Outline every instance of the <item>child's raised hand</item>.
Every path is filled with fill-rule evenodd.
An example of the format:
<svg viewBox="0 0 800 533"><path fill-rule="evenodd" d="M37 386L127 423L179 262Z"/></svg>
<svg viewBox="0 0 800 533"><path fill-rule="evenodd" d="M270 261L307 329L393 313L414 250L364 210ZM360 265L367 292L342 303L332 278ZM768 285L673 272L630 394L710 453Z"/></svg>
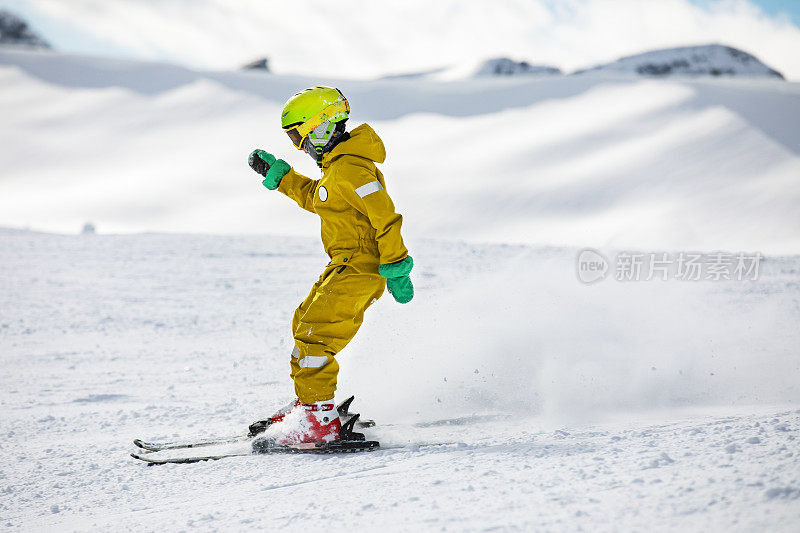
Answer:
<svg viewBox="0 0 800 533"><path fill-rule="evenodd" d="M256 149L250 155L248 159L248 163L251 168L265 178L262 183L265 187L271 190L277 189L283 176L291 169L290 165L282 159L276 159L275 156L261 149Z"/></svg>
<svg viewBox="0 0 800 533"><path fill-rule="evenodd" d="M270 168L275 162L276 158L264 150L256 149L250 155L248 161L249 166L255 171L265 177Z"/></svg>

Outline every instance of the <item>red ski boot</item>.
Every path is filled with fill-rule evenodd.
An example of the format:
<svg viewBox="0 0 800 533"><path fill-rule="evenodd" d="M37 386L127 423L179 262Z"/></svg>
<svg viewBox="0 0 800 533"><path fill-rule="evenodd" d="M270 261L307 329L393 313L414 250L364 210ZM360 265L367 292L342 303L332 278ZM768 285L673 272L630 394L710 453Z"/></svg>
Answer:
<svg viewBox="0 0 800 533"><path fill-rule="evenodd" d="M273 446L281 446L314 443L328 443L339 439L342 425L335 405L331 399L310 404L303 404L297 401L289 411L281 410L268 420L269 423L257 440Z"/></svg>
<svg viewBox="0 0 800 533"><path fill-rule="evenodd" d="M276 436L276 443L283 444L330 442L340 438L341 422L338 411L332 400L328 400L309 404L298 403L296 407L286 414L279 425L273 426L280 432Z"/></svg>
<svg viewBox="0 0 800 533"><path fill-rule="evenodd" d="M380 444L376 441L366 441L363 433L354 432L354 427L360 418L358 414L349 413L348 408L353 399L352 396L337 408L332 400L322 401L311 404L304 404L296 401L266 420L257 422L250 427L250 436L255 437L252 443L253 453L341 453L377 450ZM343 425L339 413L343 413L348 422ZM374 425L370 420L363 427Z"/></svg>

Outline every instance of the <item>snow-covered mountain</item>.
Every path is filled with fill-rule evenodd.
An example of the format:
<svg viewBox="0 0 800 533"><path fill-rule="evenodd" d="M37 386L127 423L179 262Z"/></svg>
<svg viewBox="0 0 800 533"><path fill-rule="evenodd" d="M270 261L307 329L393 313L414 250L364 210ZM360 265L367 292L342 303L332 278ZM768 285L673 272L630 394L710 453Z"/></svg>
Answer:
<svg viewBox="0 0 800 533"><path fill-rule="evenodd" d="M663 77L668 76L715 76L762 77L784 79L782 74L767 66L754 56L732 47L719 44L710 44L699 46L690 46L652 51L622 58L616 61L576 72L578 74L589 72L598 73L629 73L647 76Z"/></svg>
<svg viewBox="0 0 800 533"><path fill-rule="evenodd" d="M45 40L32 31L26 22L11 12L4 10L0 10L0 45L15 45L41 49L47 49L51 47Z"/></svg>
<svg viewBox="0 0 800 533"><path fill-rule="evenodd" d="M257 233L279 226L284 233L309 236L318 233L318 220L304 216L276 195L264 195L245 160L255 146L273 150L310 177L319 173L311 159L293 148L278 125L279 108L297 90L322 83L340 87L352 102L352 124L369 121L385 141L389 157L384 167L392 194L407 218L407 231L447 238L505 242L702 249L721 248L800 253L800 190L795 186L800 170L800 150L796 143L800 121L800 85L774 79L685 79L655 80L633 76L521 76L463 79L455 83L421 79L360 81L261 74L257 72L202 72L165 64L134 62L30 52L0 51L1 115L6 126L0 130L0 224L76 232L91 220L100 232L146 230ZM47 158L38 157L43 139L47 139Z"/></svg>
<svg viewBox="0 0 800 533"><path fill-rule="evenodd" d="M561 74L561 70L557 67L538 65L533 65L525 61L517 61L507 58L494 58L486 61L478 68L474 75L476 77L501 76L530 75L556 75Z"/></svg>
<svg viewBox="0 0 800 533"><path fill-rule="evenodd" d="M800 79L800 63L794 50L800 48L800 32L794 23L761 13L752 1L530 0L500 0L487 5L486 0L384 0L378 5L375 0L301 1L282 2L259 0L157 0L3 0L10 10L15 3L27 14L49 21L48 28L58 28L55 44L70 46L70 52L93 55L114 53L117 57L171 62L206 70L233 70L253 59L255 54L269 53L273 72L357 79L374 79L387 74L421 72L471 59L508 56L557 66L567 73L636 52L691 43L722 42L753 53L791 79ZM325 33L324 39L316 36L318 31Z"/></svg>
<svg viewBox="0 0 800 533"><path fill-rule="evenodd" d="M561 70L555 67L539 65L534 65L526 61L518 61L502 57L500 58L493 58L478 62L474 61L463 61L459 64L413 72L401 73L384 76L380 79L389 80L425 80L439 82L456 81L474 78L502 78L516 76L549 76L561 74Z"/></svg>

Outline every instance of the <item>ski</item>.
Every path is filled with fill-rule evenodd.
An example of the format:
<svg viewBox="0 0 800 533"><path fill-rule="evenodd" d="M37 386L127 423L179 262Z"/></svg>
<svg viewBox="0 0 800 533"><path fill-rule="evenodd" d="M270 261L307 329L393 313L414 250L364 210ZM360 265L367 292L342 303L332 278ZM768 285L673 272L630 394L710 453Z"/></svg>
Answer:
<svg viewBox="0 0 800 533"><path fill-rule="evenodd" d="M188 464L206 461L214 461L231 457L253 456L271 454L326 454L357 453L377 450L381 446L375 441L334 441L330 443L314 444L315 443L291 445L268 445L248 453L225 453L209 455L201 455L185 457L175 457L157 458L147 453L131 453L131 457L145 462L149 465L170 464Z"/></svg>
<svg viewBox="0 0 800 533"><path fill-rule="evenodd" d="M132 453L130 457L147 462L149 465L174 463L178 464L193 463L239 456L271 454L325 454L354 453L377 450L380 446L377 441L366 441L364 435L353 431L354 427L360 416L356 413L342 427L340 431L341 439L328 442L285 444L276 444L272 438L255 438L252 444L252 452L237 452L181 457L154 457L155 452Z"/></svg>
<svg viewBox="0 0 800 533"><path fill-rule="evenodd" d="M226 458L275 454L327 454L356 453L383 450L387 451L458 446L465 446L457 442L439 442L417 443L406 445L392 445L385 447L374 441L351 441L335 442L320 446L309 444L286 446L268 446L262 451L224 453L184 457L158 458L148 453L132 453L131 457L146 462L148 466L166 464L188 464L209 461L215 461Z"/></svg>
<svg viewBox="0 0 800 533"><path fill-rule="evenodd" d="M184 464L195 463L205 461L217 460L230 457L254 455L250 453L236 453L201 456L183 457L161 458L156 458L149 455L145 452L141 453L142 454L130 453L131 457L145 462L149 465L172 464Z"/></svg>
<svg viewBox="0 0 800 533"><path fill-rule="evenodd" d="M235 436L222 438L213 438L202 440L187 442L182 442L178 441L172 442L147 442L137 439L133 440L134 445L147 452L154 452L166 450L197 448L240 442L244 441L251 437L247 435L239 435Z"/></svg>
<svg viewBox="0 0 800 533"><path fill-rule="evenodd" d="M149 442L136 438L133 442L135 446L147 452L155 452L167 450L173 450L206 447L233 443L242 442L255 437L264 431L272 423L268 420L262 420L254 423L249 426L249 432L245 434L223 437L204 439L193 441L183 441ZM358 415L350 412L349 409L355 397L351 396L337 406L337 410L344 426L353 418ZM374 420L361 420L360 417L356 419L356 426L360 428L366 428L375 426Z"/></svg>

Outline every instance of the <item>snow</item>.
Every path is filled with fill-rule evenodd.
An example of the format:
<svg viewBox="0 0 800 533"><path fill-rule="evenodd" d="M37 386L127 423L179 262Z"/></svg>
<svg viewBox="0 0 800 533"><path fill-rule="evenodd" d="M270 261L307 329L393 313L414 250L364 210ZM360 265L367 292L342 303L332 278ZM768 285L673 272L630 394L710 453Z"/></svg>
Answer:
<svg viewBox="0 0 800 533"><path fill-rule="evenodd" d="M454 84L414 78L371 81L324 80L256 72L201 72L172 65L0 50L0 228L0 446L6 458L0 467L0 524L11 530L125 530L352 529L796 531L800 522L799 295L800 86L770 79L652 80L614 74L471 80ZM134 437L150 441L235 435L293 398L288 375L291 315L327 261L318 242L318 219L263 188L245 163L253 147L269 147L312 176L310 159L291 149L275 118L286 96L305 86L327 82L341 87L353 103L353 122L370 121L388 145L387 185L404 217L404 234L414 259L415 301L402 307L385 296L370 309L360 335L342 352L338 399L357 394L353 409L378 422L367 432L383 449L361 455L236 457L217 462L150 467L129 457ZM574 260L587 245L611 256L619 250L765 253L758 281L578 282ZM222 450L247 450L242 442Z"/></svg>
<svg viewBox="0 0 800 533"><path fill-rule="evenodd" d="M412 242L418 268L416 301L403 307L383 297L369 313L361 335L343 352L339 399L356 392L355 409L379 423L367 435L380 440L384 449L362 455L237 457L211 463L152 467L128 457L134 437L150 440L237 434L291 398L287 358L290 351L289 317L326 261L316 240L295 237L171 235L58 235L6 229L0 233L0 347L5 371L0 376L0 433L4 452L2 522L9 530L149 530L270 528L409 529L637 530L647 528L695 531L796 531L800 503L797 461L800 414L798 407L797 257L772 257L758 283L614 284L584 287L574 279L571 250L524 246L480 245L427 240ZM247 449L240 443L224 451Z"/></svg>
<svg viewBox="0 0 800 533"><path fill-rule="evenodd" d="M690 46L652 51L632 56L624 57L614 62L594 67L582 72L621 72L652 76L725 76L770 77L783 79L783 74L765 65L752 55L732 47L718 44L698 46Z"/></svg>
<svg viewBox="0 0 800 533"><path fill-rule="evenodd" d="M2 225L73 233L91 221L99 232L166 231L174 232L318 234L318 222L275 195L264 196L245 159L256 146L271 150L310 176L317 172L309 158L292 148L274 119L288 94L322 82L340 87L353 103L352 125L368 120L389 147L385 171L392 196L403 209L409 233L464 240L626 248L758 250L778 254L800 252L800 190L795 181L800 172L797 125L800 121L800 85L773 80L644 80L610 76L481 78L455 83L404 79L367 82L281 76L255 72L199 72L168 65L35 53L0 52L1 113L7 126L1 130L0 221Z"/></svg>

